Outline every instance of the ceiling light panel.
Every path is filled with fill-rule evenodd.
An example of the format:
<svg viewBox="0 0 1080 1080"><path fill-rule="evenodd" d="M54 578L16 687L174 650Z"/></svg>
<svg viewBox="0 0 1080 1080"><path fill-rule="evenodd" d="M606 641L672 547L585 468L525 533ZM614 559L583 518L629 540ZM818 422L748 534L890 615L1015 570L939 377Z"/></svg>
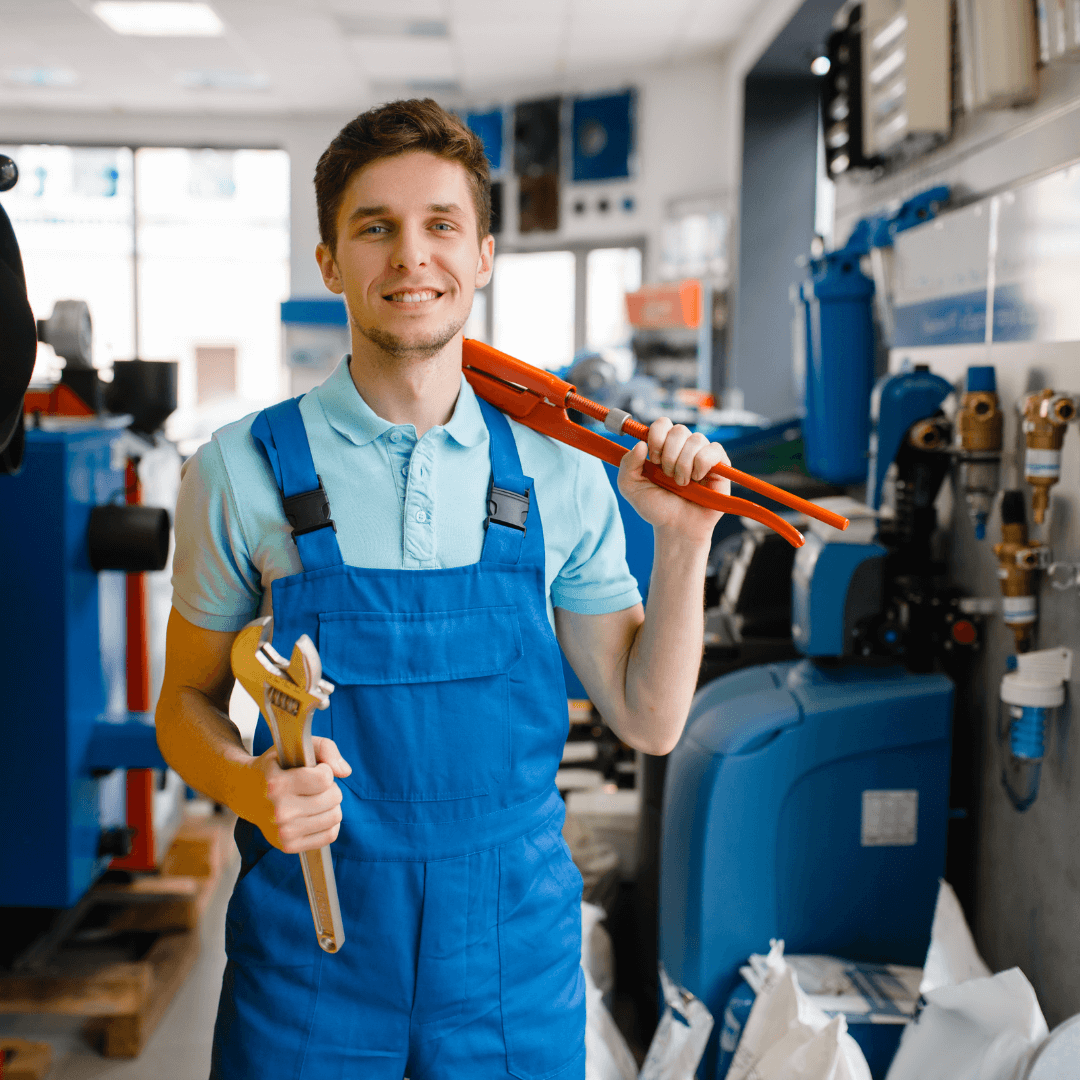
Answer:
<svg viewBox="0 0 1080 1080"><path fill-rule="evenodd" d="M92 6L93 13L118 34L155 37L214 37L224 34L224 25L209 4L198 2L180 2L176 0L97 0Z"/></svg>

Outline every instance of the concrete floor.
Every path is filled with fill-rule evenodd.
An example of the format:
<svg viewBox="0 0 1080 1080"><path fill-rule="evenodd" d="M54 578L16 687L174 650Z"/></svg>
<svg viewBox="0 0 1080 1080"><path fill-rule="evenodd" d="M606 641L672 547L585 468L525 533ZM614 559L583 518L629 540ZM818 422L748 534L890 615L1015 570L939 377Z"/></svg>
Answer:
<svg viewBox="0 0 1080 1080"><path fill-rule="evenodd" d="M169 1007L142 1054L134 1060L104 1059L81 1036L84 1019L68 1017L0 1015L0 1034L47 1042L53 1047L54 1063L47 1080L207 1080L213 1028L225 959L224 928L226 909L239 868L239 858L235 852L201 924L202 945L196 964Z"/></svg>

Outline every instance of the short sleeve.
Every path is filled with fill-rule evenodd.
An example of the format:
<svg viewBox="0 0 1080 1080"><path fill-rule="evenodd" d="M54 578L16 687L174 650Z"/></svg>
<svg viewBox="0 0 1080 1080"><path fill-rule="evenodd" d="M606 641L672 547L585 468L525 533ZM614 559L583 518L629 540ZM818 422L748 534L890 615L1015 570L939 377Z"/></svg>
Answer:
<svg viewBox="0 0 1080 1080"><path fill-rule="evenodd" d="M623 610L640 602L642 598L636 581L627 567L625 536L616 496L601 461L582 454L575 454L575 478L573 488L573 510L578 520L578 540L551 586L552 605L581 614L605 614Z"/></svg>
<svg viewBox="0 0 1080 1080"><path fill-rule="evenodd" d="M262 598L261 577L251 558L243 532L220 448L215 438L200 448L183 466L175 520L175 550L173 564L173 605L185 619L204 629L226 632L238 631L258 614Z"/></svg>

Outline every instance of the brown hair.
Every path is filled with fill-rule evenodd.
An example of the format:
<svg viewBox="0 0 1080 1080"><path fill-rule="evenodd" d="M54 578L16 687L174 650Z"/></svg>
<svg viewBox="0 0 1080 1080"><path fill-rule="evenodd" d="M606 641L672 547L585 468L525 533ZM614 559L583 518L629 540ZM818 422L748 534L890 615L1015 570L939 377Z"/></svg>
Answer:
<svg viewBox="0 0 1080 1080"><path fill-rule="evenodd" d="M482 141L456 117L430 98L401 100L373 108L353 119L339 132L321 156L314 175L318 219L321 239L334 253L337 239L337 217L345 190L352 177L358 170L375 161L409 152L423 151L461 165L466 171L476 212L480 239L490 232L491 198L489 168Z"/></svg>

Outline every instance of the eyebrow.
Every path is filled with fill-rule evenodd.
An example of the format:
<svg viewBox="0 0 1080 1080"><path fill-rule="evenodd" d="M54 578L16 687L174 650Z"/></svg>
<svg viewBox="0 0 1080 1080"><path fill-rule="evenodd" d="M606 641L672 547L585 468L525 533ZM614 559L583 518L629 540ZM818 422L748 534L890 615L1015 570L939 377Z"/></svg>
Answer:
<svg viewBox="0 0 1080 1080"><path fill-rule="evenodd" d="M349 216L349 224L366 218L384 216L389 212L389 207L382 205L375 206L359 206ZM450 203L446 204L429 204L427 210L431 212L446 214L462 213L462 208L457 204Z"/></svg>

